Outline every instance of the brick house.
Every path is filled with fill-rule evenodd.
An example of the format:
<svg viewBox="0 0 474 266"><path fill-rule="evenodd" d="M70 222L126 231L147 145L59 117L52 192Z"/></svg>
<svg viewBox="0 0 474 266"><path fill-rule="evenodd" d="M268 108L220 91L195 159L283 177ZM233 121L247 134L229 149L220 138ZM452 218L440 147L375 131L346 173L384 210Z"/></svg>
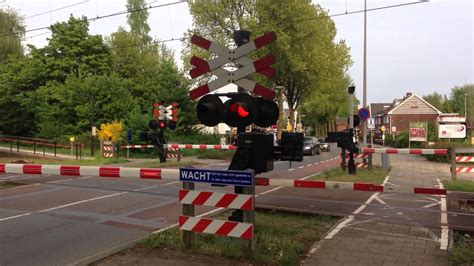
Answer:
<svg viewBox="0 0 474 266"><path fill-rule="evenodd" d="M437 122L438 117L442 112L417 95L408 92L403 99L395 99L391 106L390 106L374 117L375 121L375 129L379 130L383 125L386 129L385 134L396 134L400 132L407 132L409 129L409 122L428 121Z"/></svg>

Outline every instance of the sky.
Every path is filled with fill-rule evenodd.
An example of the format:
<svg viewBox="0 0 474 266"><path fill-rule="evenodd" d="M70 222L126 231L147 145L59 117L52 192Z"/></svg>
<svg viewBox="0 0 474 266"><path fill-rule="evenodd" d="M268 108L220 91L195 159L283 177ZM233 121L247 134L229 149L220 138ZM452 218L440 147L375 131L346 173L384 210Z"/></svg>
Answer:
<svg viewBox="0 0 474 266"><path fill-rule="evenodd" d="M402 98L408 91L421 96L435 92L449 95L452 87L474 83L474 5L472 0L434 0L406 6L367 12L367 103L390 102L397 98ZM28 1L12 0L0 0L0 7L11 7L23 16L28 30L46 27L55 22L67 20L70 14L77 16L98 17L126 10L126 0L32 0ZM182 37L184 32L192 26L192 20L186 1L178 0L149 0L149 5L154 6L172 3L176 4L150 9L149 23L152 37L162 40L172 40ZM345 40L350 49L353 64L349 71L356 87L356 96L362 103L363 87L363 49L364 17L363 13L359 13L332 17L337 29L336 40ZM312 0L316 4L320 4L331 15L364 10L364 0ZM127 27L126 14L92 21L89 28L92 34L110 35L120 26ZM27 33L23 43L41 47L47 44L48 30L36 30ZM417 2L415 0L367 0L367 9L406 3ZM178 64L182 65L180 57L181 41L166 41L166 45L173 49Z"/></svg>

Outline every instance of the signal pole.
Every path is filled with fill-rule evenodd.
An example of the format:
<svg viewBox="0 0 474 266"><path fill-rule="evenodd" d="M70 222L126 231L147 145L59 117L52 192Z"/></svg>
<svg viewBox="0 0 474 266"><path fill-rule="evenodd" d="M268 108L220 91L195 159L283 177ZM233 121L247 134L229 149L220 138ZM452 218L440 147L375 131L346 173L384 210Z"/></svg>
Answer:
<svg viewBox="0 0 474 266"><path fill-rule="evenodd" d="M363 107L366 108L367 106L367 0L365 0L364 3L364 50L363 71ZM366 147L367 141L367 122L366 120L362 122L363 146L364 147Z"/></svg>

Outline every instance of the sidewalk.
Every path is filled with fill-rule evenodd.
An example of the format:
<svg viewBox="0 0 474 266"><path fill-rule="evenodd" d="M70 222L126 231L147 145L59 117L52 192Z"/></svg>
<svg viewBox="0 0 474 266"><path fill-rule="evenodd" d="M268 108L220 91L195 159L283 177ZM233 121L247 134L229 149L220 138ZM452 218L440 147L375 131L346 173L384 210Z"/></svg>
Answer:
<svg viewBox="0 0 474 266"><path fill-rule="evenodd" d="M430 196L389 193L373 193L368 200L350 215L344 219L321 241L314 244L307 257L303 262L303 265L365 265L369 264L374 265L448 265L448 255L446 250L448 242L448 231L446 226L441 226L440 222L447 223L445 196ZM418 155L410 155L390 155L391 170L383 185L405 188L417 186L422 187L438 187L442 186L438 180L450 179L449 165L430 162ZM377 163L380 156L375 155L373 160ZM440 211L444 206L444 214Z"/></svg>

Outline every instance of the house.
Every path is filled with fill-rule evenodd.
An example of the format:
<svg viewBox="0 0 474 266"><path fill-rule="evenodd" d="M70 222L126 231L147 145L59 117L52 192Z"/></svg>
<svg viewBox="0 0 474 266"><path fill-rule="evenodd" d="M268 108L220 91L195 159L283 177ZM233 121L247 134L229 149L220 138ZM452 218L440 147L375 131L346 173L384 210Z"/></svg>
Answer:
<svg viewBox="0 0 474 266"><path fill-rule="evenodd" d="M375 116L375 129L378 130L383 126L385 127L385 134L396 134L400 132L408 132L410 122L427 121L431 121L436 123L439 116L442 112L430 104L421 97L412 93L406 93L405 98L394 100L392 104L382 112Z"/></svg>

